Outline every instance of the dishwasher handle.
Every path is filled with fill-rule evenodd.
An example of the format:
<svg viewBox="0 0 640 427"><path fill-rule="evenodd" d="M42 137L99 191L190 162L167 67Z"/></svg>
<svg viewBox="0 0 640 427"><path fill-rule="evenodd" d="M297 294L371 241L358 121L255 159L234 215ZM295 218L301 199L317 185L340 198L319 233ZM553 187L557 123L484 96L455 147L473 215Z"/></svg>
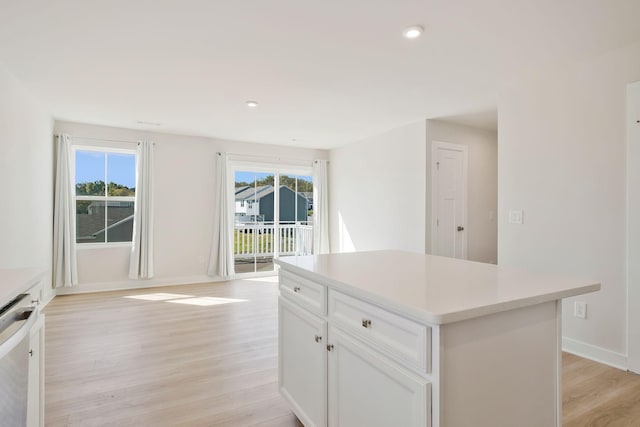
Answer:
<svg viewBox="0 0 640 427"><path fill-rule="evenodd" d="M16 311L16 314L14 318L14 324L10 326L11 330L11 333L0 341L0 360L2 359L21 343L24 338L29 336L31 329L37 320L38 314L36 307L27 307Z"/></svg>

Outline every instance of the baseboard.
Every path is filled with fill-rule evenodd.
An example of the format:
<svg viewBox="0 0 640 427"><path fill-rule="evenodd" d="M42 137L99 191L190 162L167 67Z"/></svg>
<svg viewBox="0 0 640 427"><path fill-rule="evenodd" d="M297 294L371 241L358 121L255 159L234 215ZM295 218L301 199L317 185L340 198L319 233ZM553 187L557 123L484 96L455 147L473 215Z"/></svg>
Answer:
<svg viewBox="0 0 640 427"><path fill-rule="evenodd" d="M131 280L115 282L107 282L84 284L71 287L56 288L56 295L65 295L85 293L124 290L141 289L155 287L173 286L223 281L224 279L207 276L190 276L186 277L162 278L156 278L145 280Z"/></svg>
<svg viewBox="0 0 640 427"><path fill-rule="evenodd" d="M562 341L562 345L563 351L601 363L623 370L628 370L628 356L606 349L563 336Z"/></svg>

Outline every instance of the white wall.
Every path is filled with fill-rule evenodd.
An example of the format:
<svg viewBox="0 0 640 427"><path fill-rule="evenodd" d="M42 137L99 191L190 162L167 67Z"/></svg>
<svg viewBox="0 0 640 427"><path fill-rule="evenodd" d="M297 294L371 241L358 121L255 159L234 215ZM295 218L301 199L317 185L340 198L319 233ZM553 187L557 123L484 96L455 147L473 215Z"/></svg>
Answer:
<svg viewBox="0 0 640 427"><path fill-rule="evenodd" d="M467 221L466 225L468 246L467 255L468 260L490 263L497 263L497 170L497 132L449 123L438 120L427 120L426 130L427 140L426 160L427 174L427 191L429 195L426 201L426 244L427 252L431 251L432 224L431 175L431 148L434 141L453 143L468 146L468 188Z"/></svg>
<svg viewBox="0 0 640 427"><path fill-rule="evenodd" d="M331 151L329 168L330 228L331 252L360 251L383 249L398 249L424 253L425 209L425 121L420 121Z"/></svg>
<svg viewBox="0 0 640 427"><path fill-rule="evenodd" d="M316 158L328 158L328 151L227 141L218 139L147 132L66 122L56 122L55 131L67 133L76 138L85 137L132 141L147 139L155 141L155 230L154 239L155 261L155 276L153 280L128 283L129 247L78 249L79 286L74 291L149 284L185 283L212 280L206 276L213 228L212 217L214 209L213 199L215 171L215 153L219 151L257 156L282 157L284 162L288 159L298 159L311 161Z"/></svg>
<svg viewBox="0 0 640 427"><path fill-rule="evenodd" d="M0 67L0 172L0 181L3 187L0 214L0 268L42 267L50 272L52 255L53 183L53 141L52 136L53 120L47 112L20 82ZM46 278L45 289L51 289L51 279L50 274Z"/></svg>
<svg viewBox="0 0 640 427"><path fill-rule="evenodd" d="M627 83L640 80L640 44L636 44L569 67L558 69L535 80L508 88L501 94L499 104L499 245L499 264L525 267L529 269L590 277L602 282L602 291L566 301L564 305L564 326L565 345L576 351L619 365L626 363L625 202L625 177L626 127L625 96ZM573 303L576 299L588 302L588 320L573 317ZM524 225L511 225L506 221L509 209L524 209Z"/></svg>

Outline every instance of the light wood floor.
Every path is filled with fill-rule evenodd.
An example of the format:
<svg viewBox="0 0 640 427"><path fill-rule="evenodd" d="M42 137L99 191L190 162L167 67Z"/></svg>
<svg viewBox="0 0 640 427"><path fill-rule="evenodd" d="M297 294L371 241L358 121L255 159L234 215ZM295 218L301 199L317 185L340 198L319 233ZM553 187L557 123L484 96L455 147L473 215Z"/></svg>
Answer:
<svg viewBox="0 0 640 427"><path fill-rule="evenodd" d="M635 374L616 369L569 354L565 353L563 357L563 427L636 427L640 426L640 375Z"/></svg>
<svg viewBox="0 0 640 427"><path fill-rule="evenodd" d="M57 297L46 307L46 426L245 426L254 425L280 427L301 426L277 392L277 284L271 279L264 279ZM567 354L563 358L563 375L564 427L640 426L640 376L628 373ZM221 299L247 300L214 305ZM166 299L156 300L127 298L133 296Z"/></svg>
<svg viewBox="0 0 640 427"><path fill-rule="evenodd" d="M56 297L46 308L45 418L47 427L62 426L242 426L249 425L272 426L301 426L279 394L277 388L277 283L261 281L236 281L219 284L208 284ZM168 293L181 295L162 302L125 297L145 295L159 297ZM215 305L192 305L214 303L216 298L240 299L244 301ZM198 301L187 296L202 297Z"/></svg>

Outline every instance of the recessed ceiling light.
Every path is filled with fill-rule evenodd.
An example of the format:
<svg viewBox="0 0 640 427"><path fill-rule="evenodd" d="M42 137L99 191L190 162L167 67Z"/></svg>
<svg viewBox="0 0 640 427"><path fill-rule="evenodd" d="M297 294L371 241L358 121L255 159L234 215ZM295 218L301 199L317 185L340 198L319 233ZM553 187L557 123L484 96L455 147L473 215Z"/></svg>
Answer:
<svg viewBox="0 0 640 427"><path fill-rule="evenodd" d="M254 101L247 101L246 104L249 108L256 108L258 106L258 102Z"/></svg>
<svg viewBox="0 0 640 427"><path fill-rule="evenodd" d="M417 38L423 33L424 29L422 26L418 25L414 25L414 26L407 27L403 32L403 36L408 39L413 39Z"/></svg>

